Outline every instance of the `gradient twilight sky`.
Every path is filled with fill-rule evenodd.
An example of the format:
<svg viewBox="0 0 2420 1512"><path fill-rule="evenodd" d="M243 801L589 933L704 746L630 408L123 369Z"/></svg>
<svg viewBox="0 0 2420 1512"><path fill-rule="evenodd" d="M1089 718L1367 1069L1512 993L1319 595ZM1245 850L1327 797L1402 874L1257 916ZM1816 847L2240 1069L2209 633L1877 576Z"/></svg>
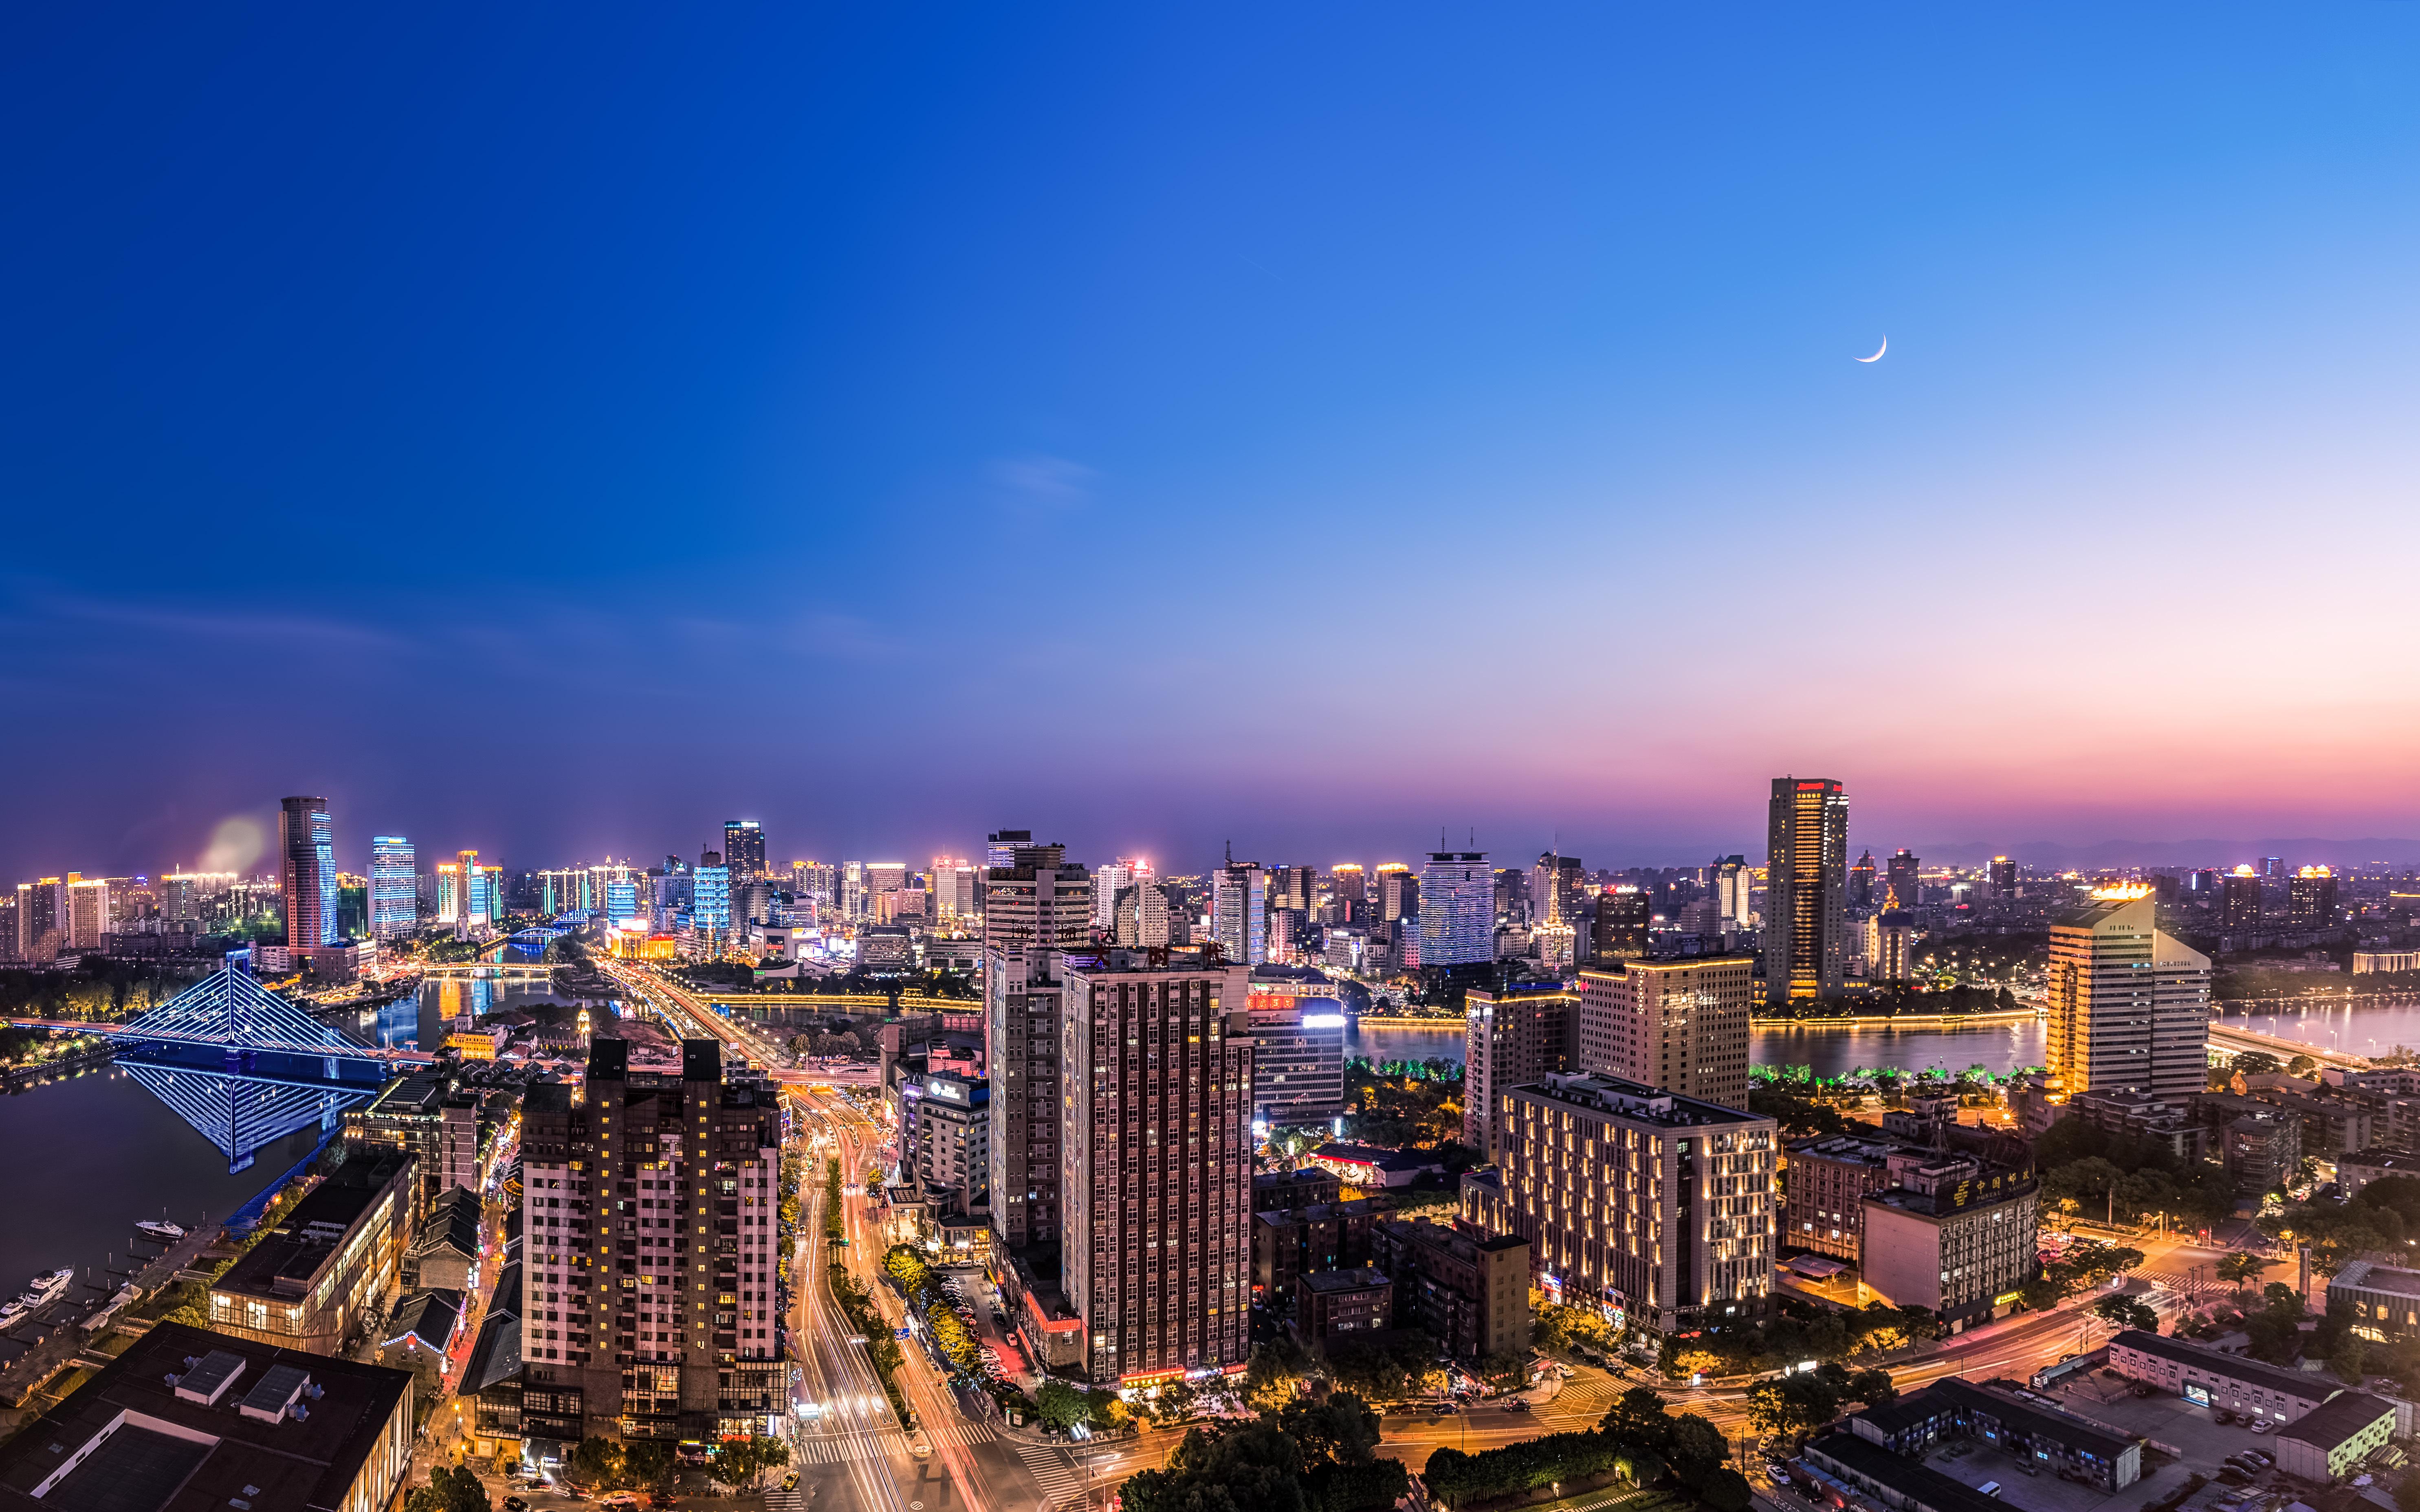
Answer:
<svg viewBox="0 0 2420 1512"><path fill-rule="evenodd" d="M2420 646L2406 602L2420 555L2420 7L28 7L0 19L0 779L10 875L192 862L219 821L303 791L331 796L348 867L385 830L522 865L701 847L728 814L762 817L776 858L964 852L1001 824L1196 869L1227 839L1266 862L1412 855L1447 825L1512 859L1560 840L1591 864L1677 864L1761 847L1765 779L1789 771L1849 783L1854 844L2420 833Z"/></svg>

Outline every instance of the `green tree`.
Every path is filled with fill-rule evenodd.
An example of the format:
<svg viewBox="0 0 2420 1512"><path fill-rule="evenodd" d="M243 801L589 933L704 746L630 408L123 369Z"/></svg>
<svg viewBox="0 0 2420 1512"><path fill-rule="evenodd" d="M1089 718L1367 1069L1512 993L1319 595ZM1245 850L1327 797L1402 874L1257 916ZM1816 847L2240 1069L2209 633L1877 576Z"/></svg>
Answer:
<svg viewBox="0 0 2420 1512"><path fill-rule="evenodd" d="M621 1483L628 1486L652 1488L667 1484L675 1473L675 1455L672 1445L661 1441L646 1440L630 1440L624 1443L619 1477Z"/></svg>
<svg viewBox="0 0 2420 1512"><path fill-rule="evenodd" d="M2225 1256L2216 1263L2215 1272L2219 1279L2240 1285L2257 1279L2261 1273L2277 1263L2272 1259L2246 1252L2233 1252Z"/></svg>
<svg viewBox="0 0 2420 1512"><path fill-rule="evenodd" d="M1046 1427L1063 1432L1090 1418L1090 1405L1083 1393L1064 1382L1055 1380L1046 1380L1035 1393L1037 1413Z"/></svg>
<svg viewBox="0 0 2420 1512"><path fill-rule="evenodd" d="M788 1462L789 1449L782 1441L753 1433L747 1439L724 1439L712 1454L712 1474L717 1481L737 1489L754 1491L766 1471Z"/></svg>
<svg viewBox="0 0 2420 1512"><path fill-rule="evenodd" d="M1295 1442L1307 1465L1328 1463L1363 1466L1372 1460L1380 1439L1380 1419L1358 1396L1351 1392L1332 1392L1323 1402L1302 1397L1288 1403L1277 1415L1278 1426Z"/></svg>
<svg viewBox="0 0 2420 1512"><path fill-rule="evenodd" d="M2158 1314L2149 1306L2130 1296L2113 1294L2100 1299L2092 1306L2092 1311L2116 1328L2138 1330L2157 1334L2159 1321Z"/></svg>
<svg viewBox="0 0 2420 1512"><path fill-rule="evenodd" d="M619 1443L600 1437L590 1437L582 1440L566 1456L565 1468L574 1481L588 1488L604 1489L618 1484L623 1465L623 1448Z"/></svg>
<svg viewBox="0 0 2420 1512"><path fill-rule="evenodd" d="M1699 1499L1715 1512L1748 1512L1753 1504L1751 1488L1744 1476L1737 1471L1726 1466L1714 1470L1698 1489Z"/></svg>

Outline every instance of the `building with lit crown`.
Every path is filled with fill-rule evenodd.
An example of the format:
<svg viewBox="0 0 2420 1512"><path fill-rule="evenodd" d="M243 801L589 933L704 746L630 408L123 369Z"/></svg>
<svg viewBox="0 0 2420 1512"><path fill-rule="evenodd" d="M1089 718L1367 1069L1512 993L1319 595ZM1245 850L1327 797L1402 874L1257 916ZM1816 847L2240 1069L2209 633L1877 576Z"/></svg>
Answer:
<svg viewBox="0 0 2420 1512"><path fill-rule="evenodd" d="M2090 905L2053 918L2046 981L2048 1015L2046 1065L2065 1093L2105 1090L2138 1091L2171 1100L2190 1098L2202 1091L2206 1083L2210 960L2157 929L2155 903L2147 886L2123 885L2097 890Z"/></svg>
<svg viewBox="0 0 2420 1512"><path fill-rule="evenodd" d="M1768 999L1776 1003L1817 1000L1840 993L1844 984L1848 802L1841 783L1835 779L1773 779L1769 804L1767 894L1761 933Z"/></svg>
<svg viewBox="0 0 2420 1512"><path fill-rule="evenodd" d="M409 936L417 929L419 902L415 847L405 836L373 837L368 882L369 933L380 940Z"/></svg>

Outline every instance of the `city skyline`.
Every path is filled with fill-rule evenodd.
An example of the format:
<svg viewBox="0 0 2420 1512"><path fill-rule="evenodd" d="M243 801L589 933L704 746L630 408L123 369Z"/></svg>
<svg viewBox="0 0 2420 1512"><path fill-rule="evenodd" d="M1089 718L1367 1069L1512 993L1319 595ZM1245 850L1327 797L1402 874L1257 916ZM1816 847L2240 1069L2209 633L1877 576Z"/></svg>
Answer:
<svg viewBox="0 0 2420 1512"><path fill-rule="evenodd" d="M2186 27L2153 15L1768 16L1751 27L1553 9L1501 26L1443 12L1291 16L1261 29L1083 10L930 32L892 18L765 17L690 30L630 10L591 18L570 56L543 19L502 23L473 65L434 20L224 32L170 13L131 32L67 13L20 17L0 72L29 236L0 251L13 351L0 399L0 481L16 507L0 620L17 651L4 686L56 728L0 747L14 867L101 839L97 865L154 864L265 791L321 793L362 822L536 857L617 852L752 808L793 845L862 853L1057 812L1072 845L1353 854L1475 823L1483 846L1670 857L1746 851L1761 830L1738 795L1787 770L1846 773L1863 836L1902 843L2420 834L2396 563L2409 554L2414 199L2406 181L2420 124L2403 91L2420 19L2381 8ZM628 764L566 749L563 732L586 721L711 732L712 760ZM1086 610L1006 635L1001 583L1034 583ZM714 81L719 110L681 109L645 84L669 70ZM1036 710L1080 687L1099 739ZM268 541L309 542L309 572L275 571Z"/></svg>

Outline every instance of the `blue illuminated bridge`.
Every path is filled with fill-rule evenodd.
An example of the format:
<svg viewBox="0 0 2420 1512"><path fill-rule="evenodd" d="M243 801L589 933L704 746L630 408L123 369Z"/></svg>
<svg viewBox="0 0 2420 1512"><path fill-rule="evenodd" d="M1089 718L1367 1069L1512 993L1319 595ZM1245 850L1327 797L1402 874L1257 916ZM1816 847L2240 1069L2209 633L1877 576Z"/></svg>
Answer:
<svg viewBox="0 0 2420 1512"><path fill-rule="evenodd" d="M314 1123L333 1131L346 1109L368 1101L401 1069L431 1063L430 1055L367 1047L323 1025L262 987L246 972L226 966L124 1025L12 1019L18 1025L61 1028L105 1037L116 1046L116 1062L224 1152L233 1172L248 1167L260 1149Z"/></svg>

